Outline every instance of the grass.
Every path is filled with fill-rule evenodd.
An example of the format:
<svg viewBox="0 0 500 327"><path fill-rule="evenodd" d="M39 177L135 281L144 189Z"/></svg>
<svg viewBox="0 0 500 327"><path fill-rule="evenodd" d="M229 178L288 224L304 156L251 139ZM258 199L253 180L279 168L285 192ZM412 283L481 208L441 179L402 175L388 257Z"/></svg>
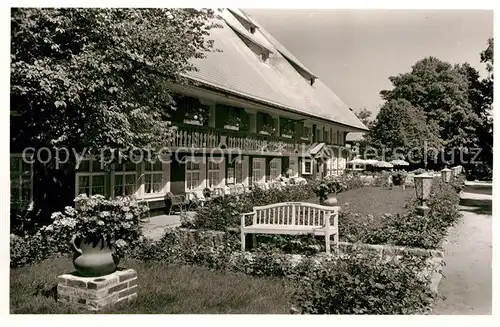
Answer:
<svg viewBox="0 0 500 327"><path fill-rule="evenodd" d="M387 188L366 186L361 188L355 189L340 193L337 196L338 205L343 207L347 204L354 211L363 215L372 214L375 219L380 218L386 213L403 213L406 211L405 206L408 200L415 196L415 188L408 187L404 190L400 187L395 187L392 189ZM318 198L313 198L306 201L312 203L318 203Z"/></svg>
<svg viewBox="0 0 500 327"><path fill-rule="evenodd" d="M103 311L99 313L183 314L214 314L218 313L231 314L285 314L289 313L292 289L279 279L257 278L238 274L219 271L210 271L204 268L188 266L176 266L159 263L148 263L129 260L124 262L122 266L135 269L138 273L139 279L139 290L137 300L133 303L120 305L110 310ZM56 302L57 275L73 271L72 261L68 258L49 259L37 264L26 267L10 270L10 312L21 314L47 314L84 313L88 311L73 308Z"/></svg>

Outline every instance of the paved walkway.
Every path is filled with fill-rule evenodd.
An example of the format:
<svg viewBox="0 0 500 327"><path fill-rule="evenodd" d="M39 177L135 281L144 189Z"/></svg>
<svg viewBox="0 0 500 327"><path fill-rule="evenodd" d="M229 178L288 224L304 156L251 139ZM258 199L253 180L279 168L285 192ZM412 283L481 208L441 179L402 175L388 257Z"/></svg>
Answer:
<svg viewBox="0 0 500 327"><path fill-rule="evenodd" d="M180 226L181 223L179 215L158 215L160 216L151 217L149 222L146 222L143 227L144 236L151 239L156 240L160 239L163 236L165 227L171 227Z"/></svg>
<svg viewBox="0 0 500 327"><path fill-rule="evenodd" d="M448 242L445 246L445 259L446 265L443 269L444 278L440 281L439 292L447 298L439 302L434 310L434 314L492 314L492 230L491 195L480 197L476 194L471 198L482 200L480 206L470 207L462 206L463 222L450 231ZM488 197L490 201L489 208L485 209L484 204ZM472 197L464 194L468 198Z"/></svg>

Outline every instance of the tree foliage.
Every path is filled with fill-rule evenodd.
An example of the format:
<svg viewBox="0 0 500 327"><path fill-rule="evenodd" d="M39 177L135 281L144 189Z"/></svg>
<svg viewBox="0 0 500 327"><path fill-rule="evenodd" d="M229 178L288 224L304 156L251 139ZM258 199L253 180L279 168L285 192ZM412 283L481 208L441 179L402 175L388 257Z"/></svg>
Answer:
<svg viewBox="0 0 500 327"><path fill-rule="evenodd" d="M372 112L365 108L364 108L359 111L360 112L355 112L355 114L360 121L366 126L369 128L372 122Z"/></svg>
<svg viewBox="0 0 500 327"><path fill-rule="evenodd" d="M491 113L493 96L493 39L489 39L487 48L480 54L481 60L486 66L488 77L481 80L479 72L468 63L453 65L433 57L427 57L415 63L410 72L388 77L394 87L390 90L381 90L381 96L386 102L371 128L370 139L372 145L379 147L392 147L398 144L409 145L413 143L419 144L422 140L428 138L428 144L442 144L442 149L448 153L460 151L461 148L475 149L481 148L483 161L491 163L492 159L492 117ZM410 131L405 131L408 127L402 122L398 122L399 119L411 119L408 126L413 126ZM415 137L415 141L407 142L410 136ZM420 126L414 119L421 121ZM420 130L423 134L413 133Z"/></svg>
<svg viewBox="0 0 500 327"><path fill-rule="evenodd" d="M167 81L183 82L181 73L194 69L189 59L202 57L213 48L213 42L207 39L210 29L217 26L214 12L210 10L176 9L63 8L59 9L25 8L11 10L11 109L20 113L22 124L16 137L27 141L36 146L87 148L94 151L105 146L118 148L152 146L160 145L169 135L168 112L173 104L171 95L166 85Z"/></svg>
<svg viewBox="0 0 500 327"><path fill-rule="evenodd" d="M425 149L432 147L437 148L441 146L441 141L437 134L438 128L436 123L428 124L424 113L419 108L412 105L408 100L402 99L395 99L386 102L381 108L373 124L369 134L369 138L376 149L386 149L387 151L384 155L385 159L398 159L405 158L408 153L411 153L413 160L422 160ZM377 155L381 158L381 152Z"/></svg>

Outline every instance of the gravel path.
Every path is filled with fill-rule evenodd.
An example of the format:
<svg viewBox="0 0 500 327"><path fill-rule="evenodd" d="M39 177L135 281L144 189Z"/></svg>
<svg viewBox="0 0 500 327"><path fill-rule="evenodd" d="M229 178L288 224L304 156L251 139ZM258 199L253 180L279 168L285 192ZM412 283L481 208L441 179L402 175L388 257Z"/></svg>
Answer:
<svg viewBox="0 0 500 327"><path fill-rule="evenodd" d="M468 314L483 315L492 313L492 214L483 214L463 210L463 222L451 230L449 237L449 241L445 246L445 259L446 265L443 269L444 276L439 287L439 292L447 298L439 302L434 310L434 314Z"/></svg>

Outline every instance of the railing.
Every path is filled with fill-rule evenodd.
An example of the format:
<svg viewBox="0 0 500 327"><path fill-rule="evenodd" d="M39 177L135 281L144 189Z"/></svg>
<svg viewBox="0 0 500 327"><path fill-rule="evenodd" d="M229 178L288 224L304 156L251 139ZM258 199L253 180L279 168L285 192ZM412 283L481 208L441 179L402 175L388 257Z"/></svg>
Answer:
<svg viewBox="0 0 500 327"><path fill-rule="evenodd" d="M303 144L307 145L307 141L290 139L273 136L267 136L259 134L240 131L235 131L205 127L178 126L169 144L170 147L179 148L192 148L199 149L206 148L239 149L243 151L248 151L257 152L261 151L268 152L293 153L300 150Z"/></svg>

